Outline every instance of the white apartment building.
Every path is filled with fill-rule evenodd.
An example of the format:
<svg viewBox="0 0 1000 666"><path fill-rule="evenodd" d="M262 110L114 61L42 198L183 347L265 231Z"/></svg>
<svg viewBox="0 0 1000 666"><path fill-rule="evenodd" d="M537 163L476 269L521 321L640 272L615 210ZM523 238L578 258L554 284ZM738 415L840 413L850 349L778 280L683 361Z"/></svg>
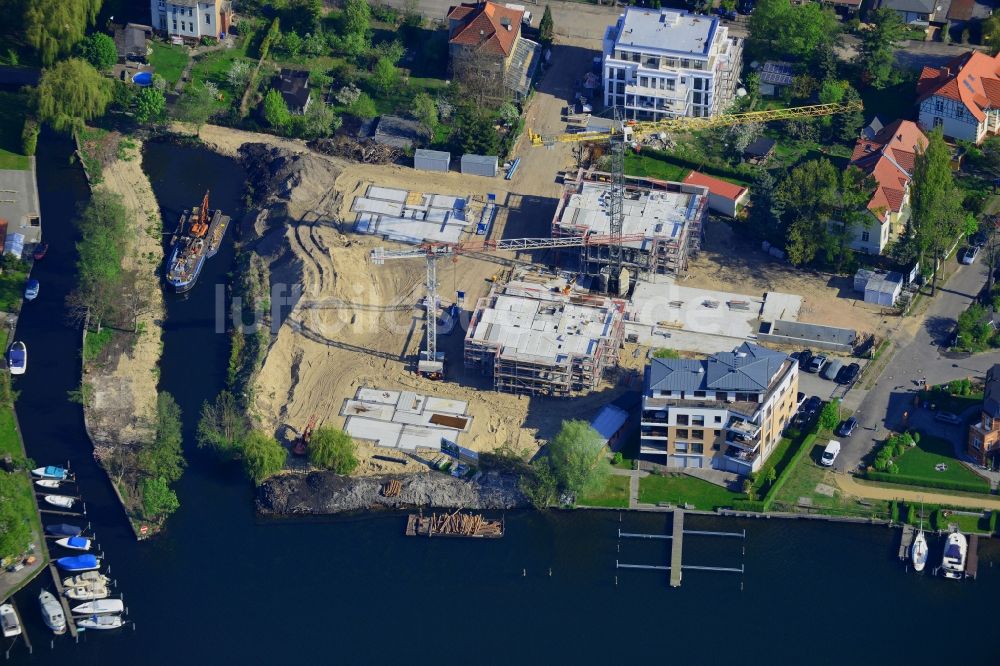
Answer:
<svg viewBox="0 0 1000 666"><path fill-rule="evenodd" d="M221 34L229 32L232 22L232 8L229 0L151 0L151 25L154 29L171 35L191 39L199 39L203 37L220 37Z"/></svg>
<svg viewBox="0 0 1000 666"><path fill-rule="evenodd" d="M729 37L728 30L717 18L670 9L629 8L605 33L603 51L604 105L623 108L627 119L648 120L682 116L705 117L722 113L732 101L742 64L742 39Z"/></svg>

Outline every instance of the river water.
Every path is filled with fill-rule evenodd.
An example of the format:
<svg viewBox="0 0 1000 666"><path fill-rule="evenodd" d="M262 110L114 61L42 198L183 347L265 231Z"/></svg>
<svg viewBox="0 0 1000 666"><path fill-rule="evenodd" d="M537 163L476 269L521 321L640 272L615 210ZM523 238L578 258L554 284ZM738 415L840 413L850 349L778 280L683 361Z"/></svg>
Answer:
<svg viewBox="0 0 1000 666"><path fill-rule="evenodd" d="M38 180L49 256L36 267L41 297L24 308L17 334L32 350L31 372L18 380L18 410L29 455L41 464L72 464L96 534L136 629L81 635L79 645L67 637L52 639L38 616L37 590L52 583L45 574L17 597L35 647L33 656L17 646L11 654L14 663L63 664L246 664L407 662L412 663L619 663L639 657L692 663L801 664L881 663L885 664L998 663L996 638L990 627L1000 591L1000 546L991 542L981 549L980 580L958 583L907 573L894 557L899 532L883 528L800 521L688 518L689 528L748 531L746 540L690 536L685 543L686 564L746 567L746 574L686 572L681 589L669 589L665 572L615 569L615 561L667 565L669 541L618 541L617 530L667 534L669 516L593 512L508 514L506 538L494 542L406 539L400 515L330 519L258 520L252 509L252 490L237 466L220 464L195 448L193 436L199 405L222 388L228 350L225 336L214 333L214 285L224 283L234 257L231 243L207 264L197 288L186 298L169 297L160 388L173 393L184 412L185 447L191 464L177 488L181 507L159 538L137 544L103 472L93 462L79 406L67 401L67 392L79 385L79 331L66 322L62 301L74 282L74 205L88 196L81 172L68 162L69 144L48 135L40 143ZM150 143L144 161L168 227L210 187L213 205L237 213L244 174L236 163L199 148Z"/></svg>

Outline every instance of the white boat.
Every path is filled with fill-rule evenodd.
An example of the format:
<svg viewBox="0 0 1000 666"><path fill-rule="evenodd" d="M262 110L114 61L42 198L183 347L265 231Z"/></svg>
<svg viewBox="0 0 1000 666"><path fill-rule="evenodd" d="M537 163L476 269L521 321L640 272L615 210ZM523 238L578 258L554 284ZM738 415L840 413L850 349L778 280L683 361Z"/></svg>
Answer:
<svg viewBox="0 0 1000 666"><path fill-rule="evenodd" d="M77 627L84 630L88 629L103 630L116 629L122 627L124 622L120 616L114 615L95 615L93 616L76 620Z"/></svg>
<svg viewBox="0 0 1000 666"><path fill-rule="evenodd" d="M0 627L2 627L2 633L5 638L10 638L18 636L23 632L16 612L14 608L11 604L2 604L0 607Z"/></svg>
<svg viewBox="0 0 1000 666"><path fill-rule="evenodd" d="M920 572L925 568L928 556L928 546L924 532L921 527L914 539L911 548L911 557L915 571Z"/></svg>
<svg viewBox="0 0 1000 666"><path fill-rule="evenodd" d="M61 605L54 595L44 590L40 593L39 598L43 619L46 625L57 635L65 633L67 625L65 615Z"/></svg>
<svg viewBox="0 0 1000 666"><path fill-rule="evenodd" d="M70 509L76 501L74 498L60 495L45 495L44 498L45 502L58 507Z"/></svg>
<svg viewBox="0 0 1000 666"><path fill-rule="evenodd" d="M35 481L35 484L40 487L50 489L56 489L60 487L61 481L54 479L40 479Z"/></svg>
<svg viewBox="0 0 1000 666"><path fill-rule="evenodd" d="M107 586L112 581L109 577L96 571L87 571L74 576L63 579L63 586L66 588L79 587L83 587L95 585Z"/></svg>
<svg viewBox="0 0 1000 666"><path fill-rule="evenodd" d="M66 480L70 476L68 471L62 467L54 466L47 466L38 468L32 470L32 474L40 478L49 479Z"/></svg>
<svg viewBox="0 0 1000 666"><path fill-rule="evenodd" d="M103 585L96 584L96 585L81 586L69 588L65 591L65 596L70 599L77 601L87 601L107 598L110 593L108 588Z"/></svg>
<svg viewBox="0 0 1000 666"><path fill-rule="evenodd" d="M952 579L962 579L964 576L968 546L966 537L959 532L953 532L948 535L945 545L942 561L942 570L945 577Z"/></svg>
<svg viewBox="0 0 1000 666"><path fill-rule="evenodd" d="M75 537L65 537L57 540L54 542L58 545L71 550L84 551L89 551L92 545L91 539L83 537L77 536Z"/></svg>
<svg viewBox="0 0 1000 666"><path fill-rule="evenodd" d="M15 341L11 346L8 352L8 364L11 375L22 375L26 372L27 356L26 345L20 341Z"/></svg>
<svg viewBox="0 0 1000 666"><path fill-rule="evenodd" d="M76 606L71 609L74 614L89 615L103 615L121 613L124 609L123 601L120 599L104 599L87 602Z"/></svg>

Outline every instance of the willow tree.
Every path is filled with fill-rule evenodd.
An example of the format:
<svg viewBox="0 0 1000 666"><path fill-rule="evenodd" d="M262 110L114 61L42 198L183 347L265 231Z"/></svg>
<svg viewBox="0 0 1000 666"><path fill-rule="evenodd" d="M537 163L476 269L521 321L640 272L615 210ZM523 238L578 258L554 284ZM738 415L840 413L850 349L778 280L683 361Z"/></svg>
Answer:
<svg viewBox="0 0 1000 666"><path fill-rule="evenodd" d="M93 66L81 59L73 58L61 62L44 71L35 93L39 117L58 131L69 131L80 127L85 121L102 116L113 97L112 80L102 76Z"/></svg>
<svg viewBox="0 0 1000 666"><path fill-rule="evenodd" d="M68 52L85 37L87 28L93 25L100 10L103 0L31 0L27 5L24 15L24 34L29 44L36 49L43 64L49 65L56 61L59 55Z"/></svg>

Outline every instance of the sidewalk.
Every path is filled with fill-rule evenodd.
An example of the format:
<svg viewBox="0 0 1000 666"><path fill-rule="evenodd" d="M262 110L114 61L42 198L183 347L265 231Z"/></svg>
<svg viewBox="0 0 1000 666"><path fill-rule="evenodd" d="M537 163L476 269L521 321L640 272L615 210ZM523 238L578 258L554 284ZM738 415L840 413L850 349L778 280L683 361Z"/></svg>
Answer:
<svg viewBox="0 0 1000 666"><path fill-rule="evenodd" d="M952 495L930 491L925 491L901 485L877 485L860 482L848 474L836 474L835 478L838 488L848 494L869 499L884 500L904 500L912 502L922 502L948 505L976 509L1000 509L1000 498L985 494L981 498L975 497Z"/></svg>

